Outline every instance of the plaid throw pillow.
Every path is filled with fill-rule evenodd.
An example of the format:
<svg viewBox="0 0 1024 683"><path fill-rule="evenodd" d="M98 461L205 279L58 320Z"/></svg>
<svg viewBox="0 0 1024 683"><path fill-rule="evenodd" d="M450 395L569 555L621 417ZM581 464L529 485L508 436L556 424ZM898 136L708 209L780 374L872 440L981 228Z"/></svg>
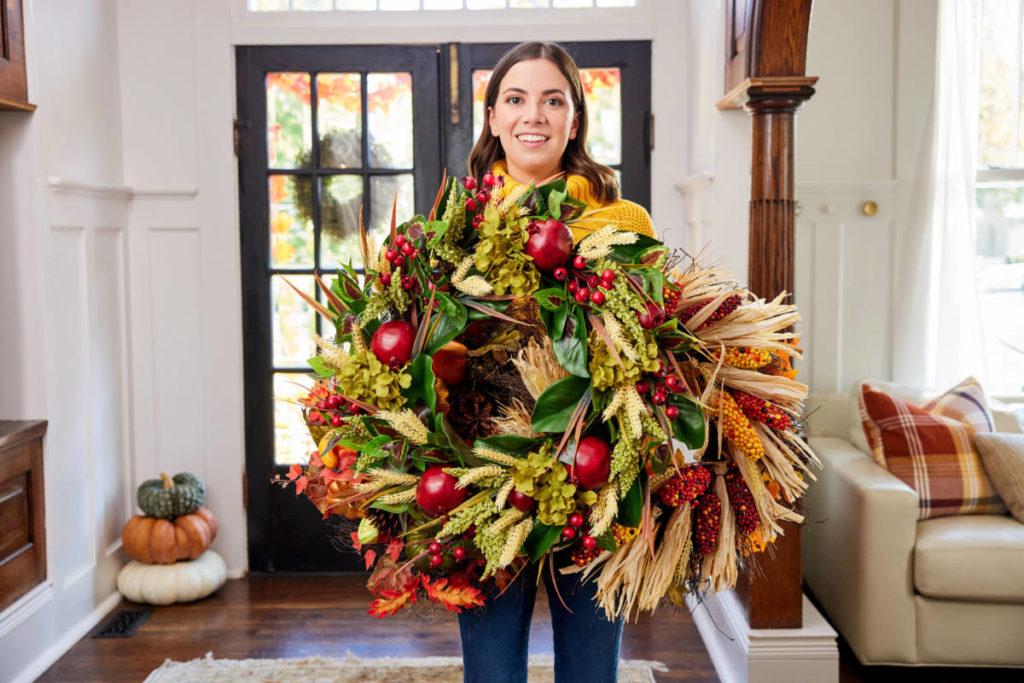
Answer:
<svg viewBox="0 0 1024 683"><path fill-rule="evenodd" d="M993 417L987 406L982 389L975 379L969 378L944 394L922 406L913 405L865 383L860 387L860 409L862 425L874 459L918 493L920 502L919 519L959 514L1003 514L1006 509L983 468L978 454L972 444L973 434L994 432Z"/></svg>

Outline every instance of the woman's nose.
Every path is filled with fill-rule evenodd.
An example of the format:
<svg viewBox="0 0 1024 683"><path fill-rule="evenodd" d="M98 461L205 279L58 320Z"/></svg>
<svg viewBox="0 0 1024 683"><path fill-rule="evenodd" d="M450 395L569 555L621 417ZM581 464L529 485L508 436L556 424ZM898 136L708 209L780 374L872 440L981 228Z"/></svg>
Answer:
<svg viewBox="0 0 1024 683"><path fill-rule="evenodd" d="M526 121L532 123L541 123L545 121L544 113L540 102L538 101L527 106L525 117Z"/></svg>

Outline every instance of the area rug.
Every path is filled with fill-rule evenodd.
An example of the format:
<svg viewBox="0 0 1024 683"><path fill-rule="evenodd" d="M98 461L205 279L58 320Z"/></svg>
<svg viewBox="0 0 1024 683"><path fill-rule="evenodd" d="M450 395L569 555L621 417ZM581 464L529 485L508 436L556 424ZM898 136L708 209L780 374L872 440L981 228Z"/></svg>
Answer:
<svg viewBox="0 0 1024 683"><path fill-rule="evenodd" d="M386 658L362 659L350 653L343 659L320 657L296 659L256 659L238 660L214 659L211 652L204 657L185 662L166 661L146 678L145 683L219 683L223 682L274 683L306 682L313 683L433 683L462 683L462 661L457 657ZM654 671L667 671L667 667L660 662L641 660L619 660L619 683L655 683ZM547 683L553 681L553 656L530 656L528 677L530 682Z"/></svg>

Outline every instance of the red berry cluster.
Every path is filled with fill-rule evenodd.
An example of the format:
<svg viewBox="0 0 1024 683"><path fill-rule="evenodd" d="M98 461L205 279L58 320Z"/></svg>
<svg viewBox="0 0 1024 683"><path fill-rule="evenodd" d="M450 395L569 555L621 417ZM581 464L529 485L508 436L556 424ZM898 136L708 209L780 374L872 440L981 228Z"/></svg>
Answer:
<svg viewBox="0 0 1024 683"><path fill-rule="evenodd" d="M733 396L743 413L748 419L759 421L773 429L781 431L790 429L792 425L792 419L778 407L760 398L741 391L732 391Z"/></svg>
<svg viewBox="0 0 1024 683"><path fill-rule="evenodd" d="M706 556L714 553L717 545L721 514L721 501L713 491L708 491L698 498L694 511L694 542L699 553Z"/></svg>
<svg viewBox="0 0 1024 683"><path fill-rule="evenodd" d="M421 252L405 234L396 234L393 245L385 251L385 259L396 269L404 266L407 259L411 263L419 258ZM410 290L415 287L416 281L413 276L408 274L403 276L401 281L403 289ZM382 273L380 277L381 285L390 286L392 278L390 273ZM406 271L411 270L407 266Z"/></svg>
<svg viewBox="0 0 1024 683"><path fill-rule="evenodd" d="M733 312L740 304L742 300L739 295L734 295L727 298L698 329L702 329L707 326L724 318ZM695 304L688 307L679 315L679 319L685 323L703 308L705 304Z"/></svg>
<svg viewBox="0 0 1024 683"><path fill-rule="evenodd" d="M316 425L325 424L329 423L335 427L341 426L345 422L341 412L344 408L349 414L354 415L361 413L360 407L354 403L346 403L342 397L338 395L332 395L319 401L316 405L317 410L313 410L308 414L307 418L310 423Z"/></svg>
<svg viewBox="0 0 1024 683"><path fill-rule="evenodd" d="M571 542L579 537L579 544L572 555L573 561L581 567L588 563L599 554L598 544L596 538L586 533L585 520L583 514L579 512L575 512L568 517L568 523L562 530L561 536L566 541Z"/></svg>
<svg viewBox="0 0 1024 683"><path fill-rule="evenodd" d="M698 464L692 464L680 469L677 475L673 477L659 489L659 495L663 504L672 507L677 507L694 501L706 491L711 481L711 474L708 469Z"/></svg>
<svg viewBox="0 0 1024 683"><path fill-rule="evenodd" d="M444 561L445 547L436 539L428 545L428 552L430 556L429 564L431 568L440 568ZM466 557L467 552L464 546L456 545L450 549L451 555L456 562L462 562Z"/></svg>
<svg viewBox="0 0 1024 683"><path fill-rule="evenodd" d="M465 207L467 214L476 214L471 219L471 224L474 229L479 229L484 219L483 213L477 213L487 204L491 197L490 192L497 182L492 173L485 173L481 180L482 189L477 190L478 186L476 179L470 176L463 178L462 183L463 187L471 194L465 201Z"/></svg>
<svg viewBox="0 0 1024 683"><path fill-rule="evenodd" d="M759 517L753 497L750 490L738 469L734 467L729 469L725 475L726 488L730 504L737 518L737 525L743 536L748 536L758 528Z"/></svg>
<svg viewBox="0 0 1024 683"><path fill-rule="evenodd" d="M605 269L601 274L591 271L586 271L588 263L584 256L576 255L571 263L572 273L565 267L556 267L552 274L555 279L560 282L569 281L566 286L568 293L572 295L578 304L585 305L589 303L598 306L604 305L607 300L606 295L602 290L610 290L613 286L617 276L616 272L611 269Z"/></svg>
<svg viewBox="0 0 1024 683"><path fill-rule="evenodd" d="M665 405L665 414L668 419L675 419L679 414L679 409L673 405L667 405L670 393L682 393L686 388L685 382L676 374L669 373L663 361L657 374L649 374L646 378L636 383L635 388L642 397L649 395L651 403L657 406Z"/></svg>

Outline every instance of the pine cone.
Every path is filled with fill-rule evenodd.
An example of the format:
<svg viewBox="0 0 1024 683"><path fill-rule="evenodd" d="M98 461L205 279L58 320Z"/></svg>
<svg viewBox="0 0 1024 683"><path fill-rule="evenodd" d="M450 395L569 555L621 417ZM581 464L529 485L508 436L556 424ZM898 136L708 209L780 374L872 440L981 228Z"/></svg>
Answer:
<svg viewBox="0 0 1024 683"><path fill-rule="evenodd" d="M494 404L485 394L475 389L463 391L449 399L452 406L452 411L449 415L449 419L458 433L471 443L474 439L494 435L496 429L491 419L496 413Z"/></svg>

